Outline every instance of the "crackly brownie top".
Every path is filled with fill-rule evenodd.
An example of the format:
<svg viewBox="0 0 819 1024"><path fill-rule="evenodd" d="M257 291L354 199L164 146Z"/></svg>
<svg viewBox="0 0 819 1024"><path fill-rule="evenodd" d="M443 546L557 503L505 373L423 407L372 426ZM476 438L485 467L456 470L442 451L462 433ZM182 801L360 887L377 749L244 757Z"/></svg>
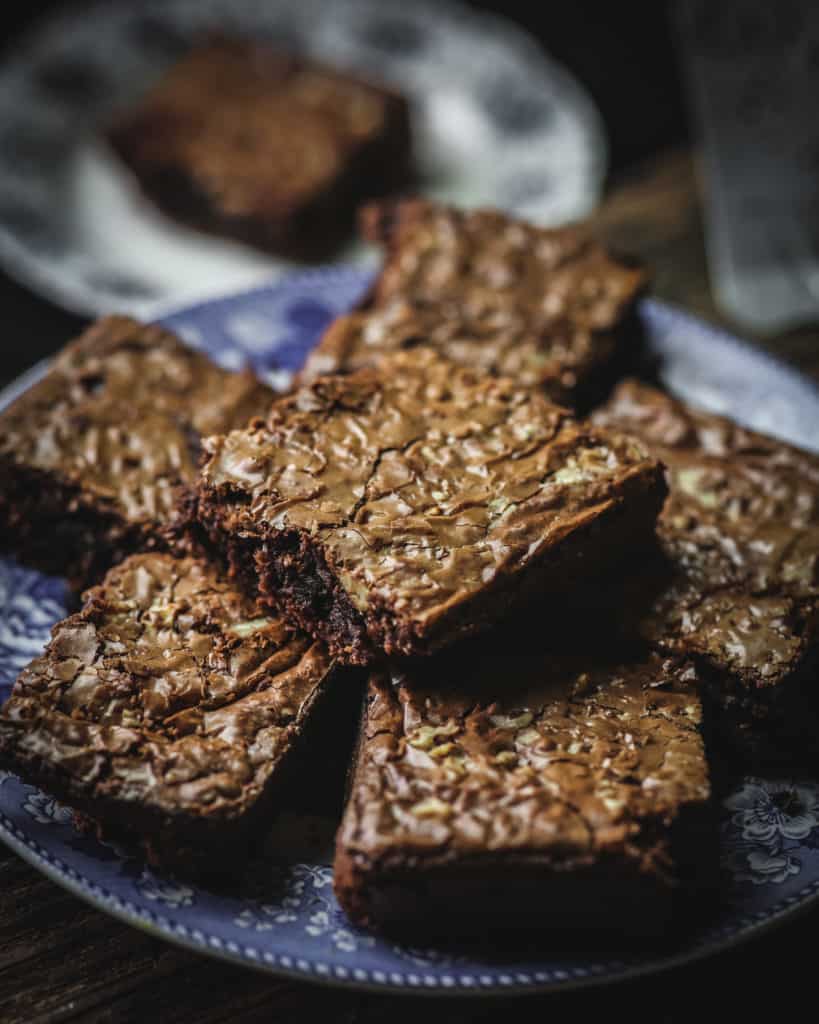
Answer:
<svg viewBox="0 0 819 1024"><path fill-rule="evenodd" d="M23 671L0 715L0 754L33 780L56 778L79 795L143 805L169 814L232 816L254 802L288 744L306 706L332 665L322 647L274 618L260 616L252 601L241 595L202 561L154 553L132 556L109 572L102 584L88 592L83 610L55 626L47 651Z"/></svg>
<svg viewBox="0 0 819 1024"><path fill-rule="evenodd" d="M315 196L340 174L351 151L383 132L393 104L399 101L392 93L306 60L283 55L262 44L236 39L219 39L199 45L173 66L132 112L124 114L109 130L115 145L125 145L131 162L145 166L182 167L200 190L230 216L277 214L283 202L288 210Z"/></svg>
<svg viewBox="0 0 819 1024"><path fill-rule="evenodd" d="M171 510L174 486L195 478L201 437L239 426L266 409L274 395L250 373L228 373L181 343L174 335L155 325L145 325L124 316L104 317L60 353L46 376L0 415L0 457L31 471L55 475L61 483L79 491L89 502L106 504L130 522L163 521Z"/></svg>
<svg viewBox="0 0 819 1024"><path fill-rule="evenodd" d="M339 370L352 370L370 363L383 352L425 342L458 363L514 377L519 383L544 385L553 397L567 398L591 371L611 357L616 343L611 331L621 324L647 282L643 270L612 257L580 227L545 229L518 221L494 210L463 211L417 199L393 205L371 205L362 218L366 235L387 245L387 260L374 288L371 308L341 318L333 324L307 362L304 379Z"/></svg>
<svg viewBox="0 0 819 1024"><path fill-rule="evenodd" d="M268 420L205 442L209 455L202 472L201 491L218 497L221 530L265 539L280 531L299 530L318 545L355 607L362 613L384 610L423 626L482 588L542 557L577 529L641 490L661 492L661 471L637 443L619 435L578 425L567 411L504 378L489 378L446 361L427 348L387 356L378 369L320 379L272 405Z"/></svg>
<svg viewBox="0 0 819 1024"><path fill-rule="evenodd" d="M416 671L397 668L371 676L363 739L338 845L370 861L399 864L414 856L449 859L470 855L537 854L560 866L590 864L610 854L662 871L667 853L655 827L669 824L684 805L705 802L709 795L709 780L699 728L702 713L693 666L652 657L620 664L603 656L549 656L512 649L499 651L496 645L477 656L443 658Z"/></svg>
<svg viewBox="0 0 819 1024"><path fill-rule="evenodd" d="M719 585L748 580L755 592L777 589L797 597L816 596L819 582L819 457L752 431L728 419L694 409L657 390L631 380L622 384L595 420L630 432L651 448L667 467L670 493L660 526L670 550L696 574L707 574L709 581ZM710 553L707 565L702 557L704 551Z"/></svg>
<svg viewBox="0 0 819 1024"><path fill-rule="evenodd" d="M660 635L671 626L671 632L724 665L762 681L776 681L794 665L818 627L809 621L819 602L819 458L718 416L699 411L635 380L622 383L594 421L629 432L644 442L667 467L670 493L658 526L662 548L681 575L658 597L655 613L646 624Z"/></svg>

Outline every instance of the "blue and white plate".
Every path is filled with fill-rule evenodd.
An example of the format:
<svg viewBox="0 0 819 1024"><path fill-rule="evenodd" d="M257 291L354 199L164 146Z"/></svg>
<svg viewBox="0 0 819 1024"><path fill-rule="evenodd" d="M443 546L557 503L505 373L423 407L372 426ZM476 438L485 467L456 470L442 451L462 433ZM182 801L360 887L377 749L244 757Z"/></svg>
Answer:
<svg viewBox="0 0 819 1024"><path fill-rule="evenodd" d="M155 873L128 850L78 834L65 807L9 774L0 777L0 839L58 883L107 912L183 946L268 971L331 984L390 990L456 993L567 988L656 970L714 953L780 921L817 900L819 893L819 783L746 777L721 804L723 883L719 909L672 952L633 955L616 950L593 956L507 949L481 957L448 949L407 947L373 937L350 926L333 897L329 843L334 823L296 814L278 821L270 837L271 875L260 896L230 896ZM645 302L641 312L652 348L662 357L667 385L685 397L808 447L819 448L819 393L808 380L776 361L733 338L658 302ZM326 269L166 315L163 321L193 345L231 368L247 360L277 385L285 385L326 322L355 302L368 283L365 274L353 269ZM62 583L0 560L0 696L4 697L21 667L43 648L51 625L63 615L65 595Z"/></svg>

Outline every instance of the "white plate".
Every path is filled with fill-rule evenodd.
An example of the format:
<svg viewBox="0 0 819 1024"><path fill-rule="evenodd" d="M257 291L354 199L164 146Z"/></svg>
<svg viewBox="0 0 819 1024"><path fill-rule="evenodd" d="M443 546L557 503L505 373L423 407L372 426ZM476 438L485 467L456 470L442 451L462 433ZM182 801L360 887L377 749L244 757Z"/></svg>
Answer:
<svg viewBox="0 0 819 1024"><path fill-rule="evenodd" d="M100 128L113 111L134 100L192 40L216 27L262 38L397 85L411 100L421 192L467 205L492 204L546 224L585 216L598 200L606 163L604 134L597 111L581 87L523 32L502 19L480 14L452 2L367 0L149 0L141 3L98 5L92 16L85 10L54 17L17 46L0 72L0 261L8 272L68 308L88 314L122 310L145 316L161 307L249 287L293 269L293 265L232 242L218 240L178 226L143 199L130 176L100 142ZM363 248L352 245L345 259L367 260Z"/></svg>

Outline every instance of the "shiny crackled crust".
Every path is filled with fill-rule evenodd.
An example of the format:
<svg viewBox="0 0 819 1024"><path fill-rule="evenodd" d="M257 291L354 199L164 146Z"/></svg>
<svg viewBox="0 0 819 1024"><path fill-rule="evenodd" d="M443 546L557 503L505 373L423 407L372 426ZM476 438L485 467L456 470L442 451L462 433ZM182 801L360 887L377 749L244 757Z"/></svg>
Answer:
<svg viewBox="0 0 819 1024"><path fill-rule="evenodd" d="M421 200L409 200L393 204L371 205L362 214L364 236L386 246L386 262L364 308L335 320L308 359L301 378L306 382L321 374L355 370L372 363L384 353L425 343L461 365L511 377L521 384L543 387L552 399L572 405L584 404L614 377L615 365L637 347L639 334L633 315L634 304L647 285L645 271L606 252L582 227L542 229L491 210L463 211Z"/></svg>
<svg viewBox="0 0 819 1024"><path fill-rule="evenodd" d="M108 566L137 548L160 544L162 530L172 516L175 487L195 479L201 437L236 427L265 411L274 395L250 373L229 373L182 344L173 334L157 326L142 324L128 317L111 316L97 322L59 354L49 372L0 415L0 547L49 571L71 576L78 588L95 581Z"/></svg>
<svg viewBox="0 0 819 1024"><path fill-rule="evenodd" d="M379 367L347 376L323 378L272 405L268 420L209 441L198 490L198 517L213 542L227 553L234 573L347 661L363 664L379 651L423 654L493 623L535 594L563 593L595 563L612 561L627 543L649 537L664 496L661 468L628 438L584 427L536 392L453 365L427 348L392 354Z"/></svg>
<svg viewBox="0 0 819 1024"><path fill-rule="evenodd" d="M55 626L47 650L23 671L0 715L0 762L91 816L103 828L124 829L138 837L152 861L189 869L199 862L206 870L231 871L231 863L206 865L213 850L240 851L254 829L264 829L285 763L332 679L333 663L322 647L279 620L260 615L256 607L202 561L156 553L135 555L110 571L101 585L89 591L81 611Z"/></svg>
<svg viewBox="0 0 819 1024"><path fill-rule="evenodd" d="M701 657L717 670L728 672L742 690L757 691L779 687L811 657L819 638L819 457L754 432L727 419L695 410L648 386L630 380L622 384L594 421L629 433L640 439L667 467L670 494L657 528L665 564L655 576L651 611L643 618L643 631L656 645Z"/></svg>
<svg viewBox="0 0 819 1024"><path fill-rule="evenodd" d="M324 257L352 227L355 208L362 200L385 194L404 183L409 174L410 130L406 100L384 87L361 81L304 59L283 55L260 43L223 38L201 44L171 68L134 109L122 113L108 129L108 140L137 178L145 193L171 216L199 229L238 238L265 249L299 257Z"/></svg>
<svg viewBox="0 0 819 1024"><path fill-rule="evenodd" d="M339 902L355 922L373 928L427 921L455 931L463 919L496 926L503 917L517 927L622 925L609 917L615 907L630 908L629 930L633 929L686 871L685 858L698 856L704 881L710 848L697 844L707 833L710 786L702 739L699 681L692 665L643 655L618 663L616 653L551 657L498 643L421 665L372 673L349 799L337 840L334 881ZM489 900L499 917L483 914Z"/></svg>

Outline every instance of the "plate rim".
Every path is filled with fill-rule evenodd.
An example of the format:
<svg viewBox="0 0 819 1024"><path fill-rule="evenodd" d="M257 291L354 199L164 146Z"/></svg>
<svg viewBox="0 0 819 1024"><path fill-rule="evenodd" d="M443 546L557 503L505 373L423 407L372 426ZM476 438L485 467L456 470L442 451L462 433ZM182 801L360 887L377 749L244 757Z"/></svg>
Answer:
<svg viewBox="0 0 819 1024"><path fill-rule="evenodd" d="M149 934L187 950L273 975L337 988L428 997L449 996L464 998L485 995L522 995L583 989L604 984L615 984L645 976L666 972L731 950L819 905L819 876L762 910L736 916L729 924L706 931L703 939L691 948L618 968L615 960L599 970L566 971L563 978L548 968L549 980L523 981L517 976L510 985L500 982L494 967L491 983L482 983L479 978L468 986L459 981L457 968L452 969L453 985L443 984L441 977L422 978L419 984L410 983L404 970L399 983L391 979L389 970L379 982L372 968L350 968L343 976L335 972L336 965L324 965L328 970L318 971L320 961L308 951L303 957L289 956L291 967L277 961L284 954L254 950L251 944L237 944L237 951L226 948L225 940L198 927L204 941L197 941L188 925L173 919L172 914L158 913L143 903L120 899L118 895L79 872L50 851L0 810L0 841L38 871L91 906ZM197 303L157 308L155 318L162 321L262 295L270 291L302 288L329 278L364 285L370 272L358 267L335 265L312 269L240 291L218 295ZM755 358L776 367L778 373L815 391L819 401L819 389L810 377L764 349L671 304L653 298L643 300L642 309L649 318L674 321L700 333L750 353ZM43 371L39 363L16 378L0 393L0 408Z"/></svg>
<svg viewBox="0 0 819 1024"><path fill-rule="evenodd" d="M302 958L305 968L267 961L263 956L248 954L227 949L222 939L198 929L205 939L202 943L190 936L188 926L142 906L130 910L127 904L104 887L85 878L24 834L0 810L0 841L48 879L93 907L149 935L186 950L266 974L333 988L434 998L442 996L465 999L490 995L521 996L582 990L608 984L618 984L657 974L662 974L731 951L819 905L819 876L798 892L782 899L773 909L758 912L748 921L741 919L724 939L716 935L696 947L656 960L647 960L621 970L589 972L579 976L566 971L566 977L542 981L522 982L518 977L508 986L494 979L491 984L459 985L455 976L453 985L443 985L437 977L434 984L427 982L417 985L389 980L378 982L373 977L374 972L366 968L357 969L365 978L351 977L354 969L347 970L343 978L330 969L327 973L318 971L316 961Z"/></svg>

